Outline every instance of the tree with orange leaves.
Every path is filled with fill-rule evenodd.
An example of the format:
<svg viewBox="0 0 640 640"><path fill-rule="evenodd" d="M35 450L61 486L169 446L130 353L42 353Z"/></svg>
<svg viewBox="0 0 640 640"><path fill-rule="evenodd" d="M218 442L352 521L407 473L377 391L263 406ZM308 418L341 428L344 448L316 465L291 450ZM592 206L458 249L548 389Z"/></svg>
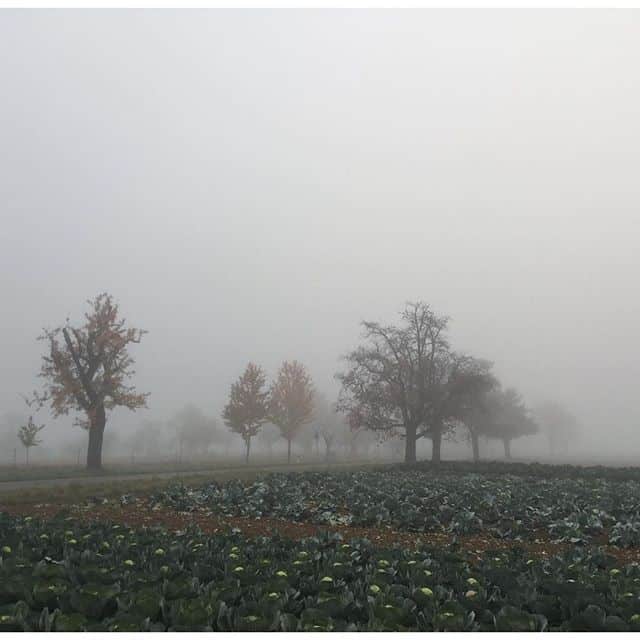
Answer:
<svg viewBox="0 0 640 640"><path fill-rule="evenodd" d="M102 293L93 300L87 301L91 308L85 315L85 323L77 328L70 325L68 318L65 325L51 330L46 328L39 339L48 342L48 354L43 356L39 377L44 380L43 392L35 392L28 404L35 404L40 408L48 404L55 417L66 415L71 411L83 412L86 417L76 420L76 424L88 430L87 468L95 471L102 467L102 447L107 411L119 406L134 410L146 407L147 393L137 393L135 387L126 383L135 373L132 368L134 361L128 351L129 345L139 343L146 331L127 327L124 319L118 316L118 307L110 294Z"/></svg>
<svg viewBox="0 0 640 640"><path fill-rule="evenodd" d="M225 407L223 413L224 422L232 431L241 435L245 443L246 452L245 461L249 462L251 438L256 435L267 419L267 406L268 392L265 388L266 378L262 368L250 362L242 375L231 387L229 401Z"/></svg>
<svg viewBox="0 0 640 640"><path fill-rule="evenodd" d="M301 427L312 420L314 407L314 390L311 378L303 365L296 361L288 362L284 361L278 372L277 378L272 385L270 390L269 413L269 420L279 428L282 436L288 442L288 464L291 459L291 444Z"/></svg>

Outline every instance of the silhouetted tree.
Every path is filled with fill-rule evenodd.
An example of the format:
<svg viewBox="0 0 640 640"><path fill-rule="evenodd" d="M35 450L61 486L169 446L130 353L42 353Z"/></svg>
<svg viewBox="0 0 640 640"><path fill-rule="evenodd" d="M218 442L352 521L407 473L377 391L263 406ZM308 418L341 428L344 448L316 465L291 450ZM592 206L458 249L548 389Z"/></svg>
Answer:
<svg viewBox="0 0 640 640"><path fill-rule="evenodd" d="M555 401L548 401L536 407L534 413L540 425L541 429L545 434L549 443L550 454L554 455L559 452L566 453L568 449L568 445L570 440L575 437L578 425L578 421L574 415L564 406L560 403Z"/></svg>
<svg viewBox="0 0 640 640"><path fill-rule="evenodd" d="M373 432L362 427L353 429L345 419L342 428L342 443L345 450L346 457L353 459L360 457L367 457L371 446L376 446L379 442L379 432Z"/></svg>
<svg viewBox="0 0 640 640"><path fill-rule="evenodd" d="M197 454L206 454L215 438L217 428L215 419L204 414L202 410L193 404L188 404L178 411L169 421L175 433L177 447L178 463L182 462L185 448L191 457Z"/></svg>
<svg viewBox="0 0 640 640"><path fill-rule="evenodd" d="M126 438L126 444L130 451L131 461L133 464L138 456L146 456L166 450L166 442L162 442L164 428L161 422L150 420L143 420L139 426Z"/></svg>
<svg viewBox="0 0 640 640"><path fill-rule="evenodd" d="M498 381L495 376L491 373L492 363L485 360L470 358L458 372L451 382L454 387L457 398L457 419L465 428L471 443L474 462L478 462L480 458L479 439L485 432L487 423L491 418L491 411L490 392L494 391L499 385Z"/></svg>
<svg viewBox="0 0 640 640"><path fill-rule="evenodd" d="M336 376L343 383L337 407L345 413L353 429L363 428L384 433L383 439L398 435L405 438L405 463L415 462L417 439L428 436L433 441L433 460L439 461L442 435L447 426L455 402L454 388L448 384L462 360L451 353L445 334L448 326L448 318L436 315L426 303L407 303L401 315L402 325L384 325L374 322L363 322L365 343L345 356L349 368Z"/></svg>
<svg viewBox="0 0 640 640"><path fill-rule="evenodd" d="M268 397L268 392L265 388L266 382L265 374L259 366L249 363L242 375L231 387L229 401L223 411L223 418L225 423L234 433L238 433L242 438L245 444L246 452L245 461L249 462L251 440L260 430L267 419Z"/></svg>
<svg viewBox="0 0 640 640"><path fill-rule="evenodd" d="M315 454L316 458L320 458L319 445L320 437L320 432L318 427L314 428L313 436L313 440L315 449Z"/></svg>
<svg viewBox="0 0 640 640"><path fill-rule="evenodd" d="M34 423L31 415L28 420L27 424L21 426L18 432L18 437L25 448L26 456L26 464L29 465L29 449L33 447L38 446L41 442L41 440L37 438L38 433L44 429L45 425L41 425L39 426Z"/></svg>
<svg viewBox="0 0 640 640"><path fill-rule="evenodd" d="M434 358L429 402L424 423L419 433L419 437L426 437L432 440L432 462L440 463L442 441L445 436L453 438L456 425L459 424L465 414L470 397L480 389L488 387L492 384L492 379L486 368L489 364L470 355L444 351Z"/></svg>
<svg viewBox="0 0 640 640"><path fill-rule="evenodd" d="M535 434L538 430L538 425L532 417L519 393L513 388L491 392L487 395L487 411L483 423L480 427L482 435L502 441L506 458L511 458L511 442L519 437Z"/></svg>
<svg viewBox="0 0 640 640"><path fill-rule="evenodd" d="M344 421L343 416L336 411L335 404L331 404L324 395L318 395L315 403L314 422L315 428L318 438L323 440L325 447L325 460L329 461L333 453L333 447L344 425Z"/></svg>
<svg viewBox="0 0 640 640"><path fill-rule="evenodd" d="M281 438L281 434L279 428L275 425L267 421L263 426L257 436L259 442L261 442L268 452L269 458L273 458L273 447Z"/></svg>
<svg viewBox="0 0 640 640"><path fill-rule="evenodd" d="M166 421L155 419L144 419L134 433L130 441L130 445L132 454L158 458L167 456L170 446L171 433L167 433L168 427Z"/></svg>
<svg viewBox="0 0 640 640"><path fill-rule="evenodd" d="M285 361L280 368L276 379L271 387L269 397L269 420L278 427L283 438L287 440L287 459L289 464L291 459L291 443L298 433L302 426L312 420L314 407L314 391L311 379L304 366L296 361L289 362Z"/></svg>
<svg viewBox="0 0 640 640"><path fill-rule="evenodd" d="M134 361L128 351L129 345L139 343L146 331L126 327L125 320L118 317L118 306L109 294L103 292L92 301L87 301L91 308L85 315L85 323L78 327L70 326L68 319L64 326L44 331L40 338L48 343L48 354L44 356L39 376L44 380L44 392L34 393L33 402L40 407L48 404L56 417L75 411L84 412L85 418L75 420L77 424L88 430L87 469L100 469L102 465L102 449L107 412L117 406L135 410L146 406L147 393L137 393L134 387L127 384L127 380L134 374L133 367Z"/></svg>

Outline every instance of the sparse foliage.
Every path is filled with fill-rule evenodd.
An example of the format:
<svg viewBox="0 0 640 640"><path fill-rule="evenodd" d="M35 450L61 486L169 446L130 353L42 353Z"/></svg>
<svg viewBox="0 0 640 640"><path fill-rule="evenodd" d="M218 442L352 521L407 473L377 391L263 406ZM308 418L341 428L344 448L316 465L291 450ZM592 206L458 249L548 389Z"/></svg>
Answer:
<svg viewBox="0 0 640 640"><path fill-rule="evenodd" d="M316 406L314 418L315 439L317 436L317 441L322 440L325 448L325 460L328 461L332 458L334 452L333 450L339 435L342 433L344 426L344 417L336 411L335 404L330 403L324 395L318 395L315 404Z"/></svg>
<svg viewBox="0 0 640 640"><path fill-rule="evenodd" d="M439 438L442 430L440 423L445 404L441 382L450 358L449 344L446 338L448 318L436 315L426 303L418 302L407 304L401 315L401 326L384 325L374 322L363 322L365 343L346 355L347 371L337 375L343 386L337 407L346 414L352 429L364 428L379 432L384 437L401 436L405 438L405 462L416 462L416 440L430 433L432 437Z"/></svg>
<svg viewBox="0 0 640 640"><path fill-rule="evenodd" d="M520 394L513 388L508 388L504 390L499 389L488 394L486 406L487 410L484 415L483 420L479 425L480 431L485 437L502 440L506 458L511 458L511 441L520 437L535 434L538 430L538 426L524 402Z"/></svg>
<svg viewBox="0 0 640 640"><path fill-rule="evenodd" d="M496 389L499 384L497 378L491 373L492 363L488 361L470 358L451 381L458 399L457 404L458 412L457 419L467 430L468 437L471 443L474 461L478 462L480 458L479 439L490 417L490 393Z"/></svg>
<svg viewBox="0 0 640 640"><path fill-rule="evenodd" d="M310 376L303 365L296 361L289 362L285 361L281 366L278 372L277 377L271 387L269 397L269 420L278 427L283 438L287 440L288 462L291 462L291 443L303 425L308 423L312 420L314 407L314 390Z"/></svg>
<svg viewBox="0 0 640 640"><path fill-rule="evenodd" d="M146 331L126 326L126 320L119 317L119 311L110 294L102 293L92 301L87 301L91 308L85 315L85 323L79 327L70 326L68 319L65 325L51 330L46 329L39 338L47 343L48 353L43 357L40 377L44 382L44 391L35 393L30 403L40 407L48 405L55 417L66 415L72 410L85 414L75 422L90 432L87 455L87 469L99 469L102 465L102 447L107 411L119 406L134 410L145 407L148 393L139 393L128 381L134 374L133 366L134 362L128 350L130 345L139 343Z"/></svg>
<svg viewBox="0 0 640 640"><path fill-rule="evenodd" d="M265 387L266 379L264 371L258 366L250 362L241 377L231 387L229 400L223 411L223 420L232 432L240 434L245 443L246 453L245 459L248 464L250 452L251 439L258 434L262 426L267 421L268 407L268 392Z"/></svg>
<svg viewBox="0 0 640 640"><path fill-rule="evenodd" d="M166 453L167 446L165 430L165 426L161 421L145 419L131 432L126 440L127 445L129 449L132 463L139 457L157 457Z"/></svg>
<svg viewBox="0 0 640 640"><path fill-rule="evenodd" d="M42 441L36 436L45 428L45 424L39 426L34 423L32 416L30 416L27 423L19 428L18 437L25 448L26 456L26 464L29 465L29 449L39 445Z"/></svg>
<svg viewBox="0 0 640 640"><path fill-rule="evenodd" d="M470 398L493 385L494 381L488 370L490 364L486 361L477 359L471 356L450 351L444 351L434 359L429 407L427 412L428 418L418 436L430 438L432 442L432 461L439 462L441 458L441 444L444 436L454 437L455 426L460 422L466 413Z"/></svg>
<svg viewBox="0 0 640 640"><path fill-rule="evenodd" d="M537 407L534 412L542 430L548 439L550 452L553 455L567 452L569 443L576 435L578 424L578 420L567 408L557 401L548 401Z"/></svg>
<svg viewBox="0 0 640 640"><path fill-rule="evenodd" d="M170 426L174 431L176 437L178 462L182 462L185 451L192 457L199 454L207 453L215 439L217 427L215 419L204 414L202 410L192 404L187 404L170 419Z"/></svg>
<svg viewBox="0 0 640 640"><path fill-rule="evenodd" d="M436 314L424 302L407 303L401 315L401 325L383 325L372 322L363 322L365 344L346 355L347 371L337 375L342 384L338 406L347 416L352 429L368 429L379 433L383 439L399 436L405 439L405 462L416 462L416 442L423 436L432 440L432 460L437 463L441 457L441 444L443 436L452 433L456 425L469 418L475 400L494 386L496 382L490 371L491 365L486 361L452 351L446 336L448 318Z"/></svg>

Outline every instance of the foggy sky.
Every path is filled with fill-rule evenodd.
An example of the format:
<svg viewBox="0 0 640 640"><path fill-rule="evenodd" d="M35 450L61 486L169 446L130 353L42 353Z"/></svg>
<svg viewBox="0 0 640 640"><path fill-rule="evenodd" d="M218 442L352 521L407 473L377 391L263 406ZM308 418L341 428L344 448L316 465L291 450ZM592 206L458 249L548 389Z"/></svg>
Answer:
<svg viewBox="0 0 640 640"><path fill-rule="evenodd" d="M18 394L34 389L43 345L34 340L43 327L81 319L85 300L106 289L116 297L127 320L150 331L135 353L138 389L152 394L145 414L116 411L107 428L123 429L146 417L163 416L190 401L218 417L230 384L253 359L273 375L281 360L295 358L308 365L318 388L335 393L339 356L357 344L362 319L393 321L407 300L423 299L451 318L452 345L493 361L503 383L517 386L530 404L550 397L566 403L586 426L588 446L623 452L640 443L638 328L640 112L640 14L636 11L336 11L114 11L5 11L0 12L0 289L1 307L0 412L24 409ZM71 417L57 421L70 431Z"/></svg>

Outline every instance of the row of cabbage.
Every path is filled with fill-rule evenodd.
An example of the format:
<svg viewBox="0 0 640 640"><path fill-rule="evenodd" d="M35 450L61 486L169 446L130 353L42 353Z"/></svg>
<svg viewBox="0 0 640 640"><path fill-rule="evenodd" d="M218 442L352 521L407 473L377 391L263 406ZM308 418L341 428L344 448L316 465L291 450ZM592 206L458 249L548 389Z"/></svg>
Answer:
<svg viewBox="0 0 640 640"><path fill-rule="evenodd" d="M415 532L445 532L458 535L483 533L502 538L520 540L540 536L541 532L555 540L579 544L603 536L611 544L627 547L640 545L640 482L636 480L618 481L601 477L551 478L524 475L459 473L429 469L405 470L394 468L385 471L321 472L298 474L271 474L254 482L244 483L236 480L190 488L177 483L151 498L153 504L184 511L200 510L217 514L257 518L272 517L300 522L367 527L389 526L399 530Z"/></svg>
<svg viewBox="0 0 640 640"><path fill-rule="evenodd" d="M45 522L1 514L0 519L0 631L128 631L271 630L275 631L422 630L640 630L640 566L617 567L614 559L598 551L575 548L568 554L543 560L532 558L517 550L491 553L474 565L465 556L442 549L375 549L365 540L344 541L335 534L295 541L276 537L248 539L235 532L206 537L194 530L172 533L158 529L133 530L116 524L81 524L68 517Z"/></svg>

